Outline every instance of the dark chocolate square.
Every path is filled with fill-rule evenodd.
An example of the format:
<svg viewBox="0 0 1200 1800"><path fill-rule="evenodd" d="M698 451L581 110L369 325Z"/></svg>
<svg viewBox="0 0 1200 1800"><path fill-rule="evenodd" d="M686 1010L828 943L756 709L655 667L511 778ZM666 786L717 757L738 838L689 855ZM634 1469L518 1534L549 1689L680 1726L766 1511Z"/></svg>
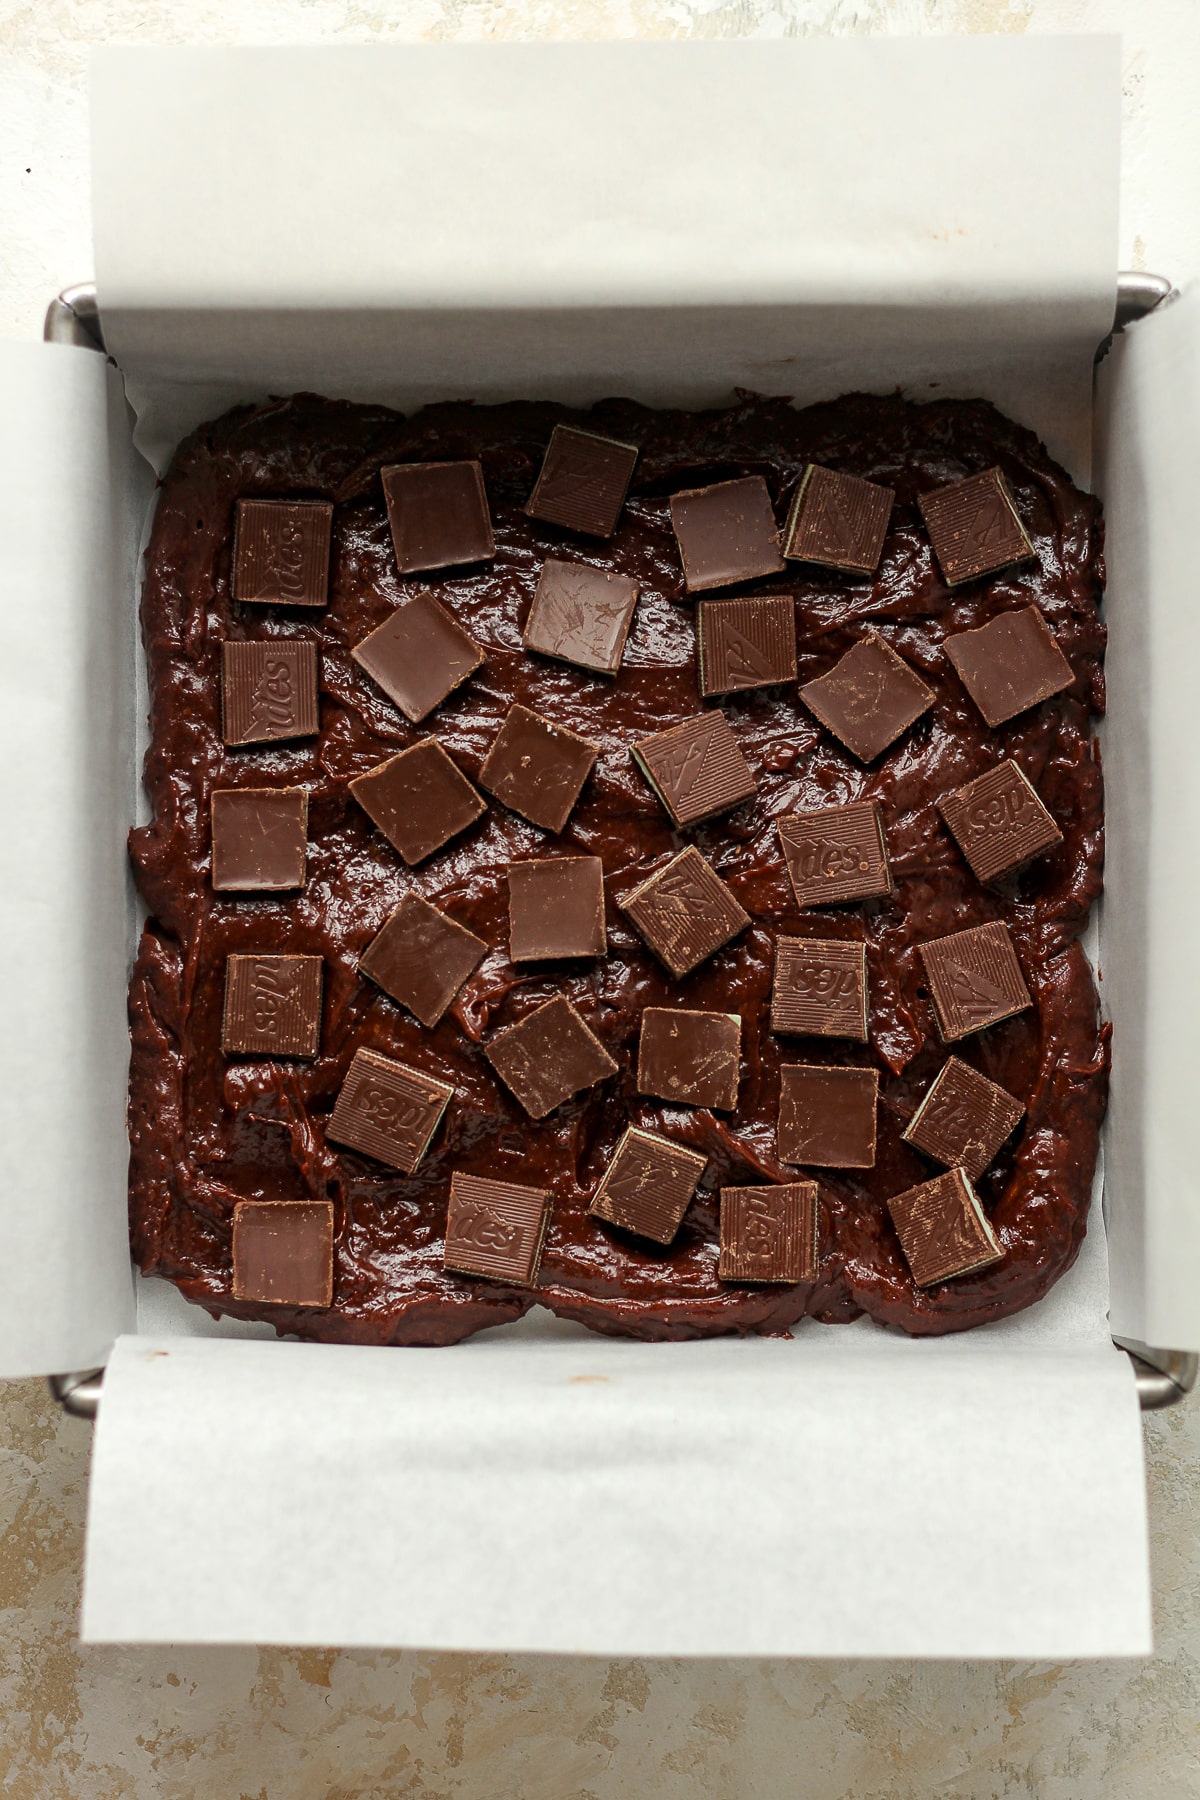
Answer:
<svg viewBox="0 0 1200 1800"><path fill-rule="evenodd" d="M607 949L602 860L596 856L542 857L510 863L507 870L509 890L510 958L514 963L546 959L603 956Z"/></svg>
<svg viewBox="0 0 1200 1800"><path fill-rule="evenodd" d="M717 1278L723 1281L791 1284L816 1281L818 1269L818 1184L802 1182L793 1184L728 1187L720 1190L720 1245Z"/></svg>
<svg viewBox="0 0 1200 1800"><path fill-rule="evenodd" d="M720 710L712 709L639 741L631 751L677 827L694 824L729 810L756 794L756 783L728 721Z"/></svg>
<svg viewBox="0 0 1200 1800"><path fill-rule="evenodd" d="M548 559L543 566L523 634L524 648L600 673L615 674L620 666L639 591L636 581L588 565Z"/></svg>
<svg viewBox="0 0 1200 1800"><path fill-rule="evenodd" d="M785 566L778 549L778 533L769 491L762 476L750 476L677 493L670 499L670 515L682 562L687 592L697 592L768 576L782 571Z"/></svg>
<svg viewBox="0 0 1200 1800"><path fill-rule="evenodd" d="M949 1058L926 1094L903 1135L905 1140L933 1159L951 1167L961 1166L973 1181L983 1173L1024 1116L1026 1108L1009 1093L954 1056Z"/></svg>
<svg viewBox="0 0 1200 1800"><path fill-rule="evenodd" d="M551 1204L551 1191L457 1172L452 1172L445 1241L443 1267L450 1271L527 1287L535 1287Z"/></svg>
<svg viewBox="0 0 1200 1800"><path fill-rule="evenodd" d="M944 649L969 694L989 726L996 727L1069 687L1074 678L1070 663L1063 654L1039 609L1034 605L1001 613L980 628L952 635L945 640Z"/></svg>
<svg viewBox="0 0 1200 1800"><path fill-rule="evenodd" d="M240 500L237 505L233 561L233 598L240 603L272 604L321 607L328 602L330 546L333 506L327 502Z"/></svg>
<svg viewBox="0 0 1200 1800"><path fill-rule="evenodd" d="M791 594L704 601L698 607L698 649L701 695L706 696L737 692L796 679L795 603Z"/></svg>
<svg viewBox="0 0 1200 1800"><path fill-rule="evenodd" d="M747 927L751 918L696 847L690 845L617 902L655 955L676 978L682 978Z"/></svg>
<svg viewBox="0 0 1200 1800"><path fill-rule="evenodd" d="M314 1058L319 1052L323 963L321 956L265 954L258 955L232 954L227 958L222 1043L224 1053L281 1057Z"/></svg>
<svg viewBox="0 0 1200 1800"><path fill-rule="evenodd" d="M334 1206L330 1201L240 1201L234 1205L232 1227L232 1291L235 1299L261 1304L301 1307L327 1307L332 1303Z"/></svg>
<svg viewBox="0 0 1200 1800"><path fill-rule="evenodd" d="M863 763L872 762L933 705L935 694L878 633L869 633L844 654L832 670L799 688L800 697L813 714Z"/></svg>
<svg viewBox="0 0 1200 1800"><path fill-rule="evenodd" d="M519 1023L493 1035L484 1048L489 1061L528 1114L538 1121L574 1095L616 1074L618 1066L564 995L558 995L525 1017Z"/></svg>
<svg viewBox="0 0 1200 1800"><path fill-rule="evenodd" d="M887 1204L915 1284L920 1287L928 1287L982 1270L1002 1259L1004 1251L963 1169L955 1168L948 1173L889 1199Z"/></svg>
<svg viewBox="0 0 1200 1800"><path fill-rule="evenodd" d="M784 936L777 937L775 972L771 1006L771 1028L778 1033L843 1037L865 1042L867 1038L867 988L865 943L850 940Z"/></svg>
<svg viewBox="0 0 1200 1800"><path fill-rule="evenodd" d="M212 882L215 891L232 892L287 891L304 888L306 869L308 791L301 788L242 788L213 790L211 797Z"/></svg>
<svg viewBox="0 0 1200 1800"><path fill-rule="evenodd" d="M780 816L776 825L797 905L802 909L891 894L892 884L880 809L875 802L865 800Z"/></svg>
<svg viewBox="0 0 1200 1800"><path fill-rule="evenodd" d="M1002 922L994 921L918 945L943 1041L954 1041L1021 1012L1032 1004L1007 926Z"/></svg>
<svg viewBox="0 0 1200 1800"><path fill-rule="evenodd" d="M488 944L416 894L408 894L361 955L358 969L430 1028L436 1025L487 951Z"/></svg>
<svg viewBox="0 0 1200 1800"><path fill-rule="evenodd" d="M783 537L784 558L812 563L856 574L874 573L881 557L894 500L894 491L859 477L809 463L804 469L792 501Z"/></svg>
<svg viewBox="0 0 1200 1800"><path fill-rule="evenodd" d="M487 804L438 741L429 737L349 782L350 792L409 865L421 863L485 812Z"/></svg>
<svg viewBox="0 0 1200 1800"><path fill-rule="evenodd" d="M971 782L943 796L936 804L980 883L990 883L1010 874L1062 842L1062 833L1018 764L1006 759Z"/></svg>
<svg viewBox="0 0 1200 1800"><path fill-rule="evenodd" d="M327 1140L356 1150L406 1174L414 1172L419 1165L453 1095L454 1088L432 1076L368 1049L358 1048L325 1129Z"/></svg>
<svg viewBox="0 0 1200 1800"><path fill-rule="evenodd" d="M479 784L511 809L538 826L558 834L564 828L598 753L598 746L515 702L510 708L480 771Z"/></svg>
<svg viewBox="0 0 1200 1800"><path fill-rule="evenodd" d="M708 1010L646 1007L642 1013L637 1076L639 1093L671 1102L726 1111L736 1108L740 1072L741 1016Z"/></svg>
<svg viewBox="0 0 1200 1800"><path fill-rule="evenodd" d="M495 553L494 537L480 462L475 460L395 464L380 470L398 570L402 574L491 560Z"/></svg>
<svg viewBox="0 0 1200 1800"><path fill-rule="evenodd" d="M871 1168L875 1165L878 1088L878 1075L875 1069L817 1065L785 1065L782 1069L777 1135L779 1158L787 1163L836 1168Z"/></svg>
<svg viewBox="0 0 1200 1800"><path fill-rule="evenodd" d="M222 715L224 743L231 746L315 736L319 729L318 688L318 650L315 640L272 640L262 641L226 640L222 647Z"/></svg>
<svg viewBox="0 0 1200 1800"><path fill-rule="evenodd" d="M1001 469L994 467L978 474L917 497L944 578L951 587L1036 556Z"/></svg>
<svg viewBox="0 0 1200 1800"><path fill-rule="evenodd" d="M638 454L638 447L571 426L555 425L527 510L531 517L589 535L608 538L616 529Z"/></svg>
<svg viewBox="0 0 1200 1800"><path fill-rule="evenodd" d="M589 1205L589 1214L615 1226L664 1244L673 1241L708 1160L705 1156L651 1132L629 1126L625 1132Z"/></svg>
<svg viewBox="0 0 1200 1800"><path fill-rule="evenodd" d="M394 610L390 617L351 650L352 657L414 724L424 719L484 661L484 651L430 593L420 593Z"/></svg>

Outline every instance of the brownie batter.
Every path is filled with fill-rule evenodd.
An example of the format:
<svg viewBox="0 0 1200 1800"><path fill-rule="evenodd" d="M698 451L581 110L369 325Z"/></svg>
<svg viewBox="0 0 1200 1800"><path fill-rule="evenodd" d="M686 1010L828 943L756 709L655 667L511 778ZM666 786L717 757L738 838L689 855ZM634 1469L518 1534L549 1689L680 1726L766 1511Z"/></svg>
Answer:
<svg viewBox="0 0 1200 1800"><path fill-rule="evenodd" d="M1099 502L1077 490L1034 438L986 404L853 396L798 412L781 399L691 415L608 401L583 414L550 405L438 406L407 420L393 412L305 397L237 411L195 433L179 450L160 494L141 605L152 709L145 779L153 821L130 838L138 883L149 911L132 982L131 1231L135 1260L217 1314L269 1318L281 1332L336 1342L443 1344L521 1316L535 1301L601 1331L651 1339L785 1329L804 1315L835 1322L865 1313L911 1333L946 1333L1010 1314L1040 1298L1074 1261L1084 1234L1107 1077L1107 1033L1079 937L1102 881L1102 781L1091 726L1103 703ZM897 501L877 574L854 576L795 562L751 591L795 596L799 685L826 673L869 624L936 690L936 704L868 769L857 763L782 684L722 702L759 785L756 800L679 835L629 754L630 743L698 711L695 622L667 509L675 491L761 474L780 519L809 460L895 488ZM949 1052L939 1040L917 944L994 918L1007 922L1035 1005L952 1049L1027 1106L1025 1122L976 1186L1005 1252L988 1270L923 1290L914 1286L884 1201L940 1172L900 1135ZM807 1178L775 1158L780 1066L800 1061L875 1066L881 1074L877 1165L866 1171L822 1171L819 1280L798 1286L734 1286L717 1281L717 1192L721 1185ZM513 700L601 745L599 758L563 833L545 833L492 800L480 821L412 871L348 794L348 780L432 733L473 780ZM390 462L480 458L495 532L495 562L426 576L398 575L378 471ZM238 1199L314 1199L336 1202L334 1304L328 1311L256 1306L231 1297L231 1218ZM354 1052L361 1045L428 1071L456 1089L444 1124L416 1175L405 1177L326 1141L325 1125ZM236 605L230 597L234 502L253 496L334 502L330 599L327 611ZM707 856L751 916L751 927L681 982L660 967L614 902L689 840ZM225 1056L219 1047L226 958L236 952L322 955L326 980L320 1056L291 1063ZM892 896L802 913L796 909L773 820L785 812L862 798L881 803L895 887ZM394 606L428 587L485 649L486 662L419 726L411 726L349 654ZM427 1030L356 970L360 955L408 891L432 901L493 946L439 1025ZM223 639L310 636L321 645L320 737L230 749L221 740L219 672ZM513 967L508 958L508 860L577 852L604 860L609 954L593 961ZM278 786L309 790L308 877L299 895L214 894L210 881L209 798L213 788ZM551 1188L554 1205L535 1292L443 1271L442 1255L450 1172ZM986 726L941 649L945 637L1035 601L1075 671L1072 688L995 730ZM525 652L520 635L546 557L575 559L638 581L641 592L620 671L614 678ZM779 932L866 940L870 990L869 1045L773 1036L768 1024L774 936ZM482 1040L564 993L619 1064L621 1073L533 1124L491 1071ZM635 1091L641 1010L666 1003L741 1014L743 1070L736 1110L724 1115L649 1100ZM994 890L980 886L936 811L935 800L1003 758L1020 763L1063 833L1061 846ZM916 496L998 463L1007 478L1038 559L951 590L937 569ZM630 1122L705 1152L709 1166L675 1241L666 1249L588 1218L588 1201ZM641 447L628 500L611 540L584 539L524 514L554 423L564 420Z"/></svg>

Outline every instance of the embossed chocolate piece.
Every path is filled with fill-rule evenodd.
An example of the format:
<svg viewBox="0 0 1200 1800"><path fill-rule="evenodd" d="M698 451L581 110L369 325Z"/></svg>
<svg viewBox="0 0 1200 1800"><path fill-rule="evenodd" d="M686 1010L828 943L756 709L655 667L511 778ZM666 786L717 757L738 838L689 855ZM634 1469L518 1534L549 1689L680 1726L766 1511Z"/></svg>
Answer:
<svg viewBox="0 0 1200 1800"><path fill-rule="evenodd" d="M1062 842L1062 833L1018 764L1006 759L973 781L943 796L936 804L980 883L992 882L1019 869Z"/></svg>
<svg viewBox="0 0 1200 1800"><path fill-rule="evenodd" d="M222 1038L222 1050L227 1054L248 1054L276 1057L313 1058L319 1053L323 960L320 956L266 954L258 955L232 954L227 959Z"/></svg>
<svg viewBox="0 0 1200 1800"><path fill-rule="evenodd" d="M637 742L631 751L676 826L688 826L727 811L756 794L756 782L724 713L715 708Z"/></svg>
<svg viewBox="0 0 1200 1800"><path fill-rule="evenodd" d="M945 580L952 587L1036 555L1001 469L994 467L979 474L918 496L918 503Z"/></svg>
<svg viewBox="0 0 1200 1800"><path fill-rule="evenodd" d="M982 1174L1025 1115L1025 1107L1010 1094L956 1057L950 1057L929 1089L903 1135L905 1140L927 1155L948 1166L961 1166L973 1181Z"/></svg>
<svg viewBox="0 0 1200 1800"><path fill-rule="evenodd" d="M964 1170L956 1167L943 1176L888 1199L887 1205L916 1286L927 1287L982 1270L1001 1260L1004 1252Z"/></svg>
<svg viewBox="0 0 1200 1800"><path fill-rule="evenodd" d="M564 995L557 995L516 1024L493 1035L484 1048L489 1062L528 1114L538 1121L576 1093L595 1085L617 1072L618 1066Z"/></svg>
<svg viewBox="0 0 1200 1800"><path fill-rule="evenodd" d="M831 1168L872 1168L875 1162L878 1089L878 1075L875 1069L816 1065L786 1065L782 1068L777 1140L780 1159L788 1163Z"/></svg>
<svg viewBox="0 0 1200 1800"><path fill-rule="evenodd" d="M799 688L800 697L812 713L863 763L871 763L933 704L934 693L879 634L871 632L848 650L831 670Z"/></svg>
<svg viewBox="0 0 1200 1800"><path fill-rule="evenodd" d="M790 594L700 602L698 609L698 651L701 695L708 697L794 680L796 675L795 604Z"/></svg>
<svg viewBox="0 0 1200 1800"><path fill-rule="evenodd" d="M211 799L212 886L218 892L257 892L297 890L305 886L308 794L304 788L242 788L212 790Z"/></svg>
<svg viewBox="0 0 1200 1800"><path fill-rule="evenodd" d="M629 1126L625 1132L589 1206L589 1214L615 1226L666 1245L673 1240L708 1161L705 1156L651 1132Z"/></svg>
<svg viewBox="0 0 1200 1800"><path fill-rule="evenodd" d="M1069 662L1060 649L1041 612L1035 605L1000 613L983 627L949 636L943 646L965 688L989 726L995 727L1071 686L1074 676Z"/></svg>
<svg viewBox="0 0 1200 1800"><path fill-rule="evenodd" d="M791 1184L729 1187L720 1189L720 1241L718 1279L731 1282L794 1283L816 1281L818 1269L818 1186L812 1181Z"/></svg>
<svg viewBox="0 0 1200 1800"><path fill-rule="evenodd" d="M421 1070L416 1070L376 1052L358 1048L325 1129L329 1141L354 1149L406 1174L414 1172L419 1165L453 1095L454 1088Z"/></svg>
<svg viewBox="0 0 1200 1800"><path fill-rule="evenodd" d="M879 805L870 800L783 815L775 821L797 905L802 908L834 904L860 898L889 895L893 890Z"/></svg>
<svg viewBox="0 0 1200 1800"><path fill-rule="evenodd" d="M380 469L397 566L401 574L492 560L495 554L494 537L480 462L474 460L396 464Z"/></svg>
<svg viewBox="0 0 1200 1800"><path fill-rule="evenodd" d="M327 502L241 500L237 503L233 561L233 598L240 603L270 604L321 607L328 602L330 546L333 506Z"/></svg>
<svg viewBox="0 0 1200 1800"><path fill-rule="evenodd" d="M235 1299L261 1304L300 1307L327 1307L332 1304L334 1207L331 1201L240 1201L234 1205L232 1227L232 1288Z"/></svg>
<svg viewBox="0 0 1200 1800"><path fill-rule="evenodd" d="M486 802L436 739L424 739L348 783L354 797L408 865L419 864L477 819L486 809Z"/></svg>
<svg viewBox="0 0 1200 1800"><path fill-rule="evenodd" d="M525 512L531 517L596 537L610 537L616 528L639 451L636 446L569 426L555 425L542 466Z"/></svg>
<svg viewBox="0 0 1200 1800"><path fill-rule="evenodd" d="M687 592L698 592L772 575L786 567L779 553L777 528L769 492L762 476L752 476L676 493L670 500L670 517L681 556Z"/></svg>
<svg viewBox="0 0 1200 1800"><path fill-rule="evenodd" d="M485 660L483 650L432 595L423 591L394 610L392 615L351 650L352 657L414 724L424 719Z"/></svg>
<svg viewBox="0 0 1200 1800"><path fill-rule="evenodd" d="M319 729L318 690L318 651L315 641L274 639L265 641L226 640L222 647L222 725L224 742L231 746L315 736Z"/></svg>
<svg viewBox="0 0 1200 1800"><path fill-rule="evenodd" d="M468 1175L456 1170L452 1172L443 1263L447 1270L528 1287L535 1286L551 1207L551 1190Z"/></svg>
<svg viewBox="0 0 1200 1800"><path fill-rule="evenodd" d="M696 847L690 845L617 902L653 952L675 978L682 978L747 927L751 918Z"/></svg>
<svg viewBox="0 0 1200 1800"><path fill-rule="evenodd" d="M1032 1004L1007 926L1002 922L994 921L919 945L942 1039L949 1043L1021 1012Z"/></svg>
<svg viewBox="0 0 1200 1800"><path fill-rule="evenodd" d="M639 590L636 581L588 565L548 559L543 567L522 637L525 648L594 671L613 675L619 669Z"/></svg>
<svg viewBox="0 0 1200 1800"><path fill-rule="evenodd" d="M518 703L512 704L480 770L479 783L504 804L534 824L555 833L562 832L598 753L598 747L575 733L553 723Z"/></svg>
<svg viewBox="0 0 1200 1800"><path fill-rule="evenodd" d="M542 857L510 863L507 870L509 890L510 958L513 963L546 959L603 956L607 949L602 860L596 857Z"/></svg>
<svg viewBox="0 0 1200 1800"><path fill-rule="evenodd" d="M729 1111L736 1108L740 1067L741 1015L705 1010L647 1007L642 1011L637 1078L639 1093L672 1102Z"/></svg>
<svg viewBox="0 0 1200 1800"><path fill-rule="evenodd" d="M867 1038L866 944L844 939L831 940L780 935L776 942L776 962L771 1004L771 1028L777 1033L842 1037L865 1042Z"/></svg>
<svg viewBox="0 0 1200 1800"><path fill-rule="evenodd" d="M406 896L362 954L358 969L429 1027L436 1025L487 951L488 944L416 894Z"/></svg>
<svg viewBox="0 0 1200 1800"><path fill-rule="evenodd" d="M893 489L813 463L804 468L793 498L783 536L783 555L789 560L803 561L858 574L873 574L880 560L894 501Z"/></svg>

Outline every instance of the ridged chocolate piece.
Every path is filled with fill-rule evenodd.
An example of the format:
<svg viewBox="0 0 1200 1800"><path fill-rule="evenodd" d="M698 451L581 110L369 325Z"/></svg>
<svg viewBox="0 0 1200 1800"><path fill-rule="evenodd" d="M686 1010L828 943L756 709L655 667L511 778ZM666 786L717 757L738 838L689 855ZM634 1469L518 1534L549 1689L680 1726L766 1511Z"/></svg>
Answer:
<svg viewBox="0 0 1200 1800"><path fill-rule="evenodd" d="M391 616L352 649L351 656L414 724L424 719L485 660L483 650L430 593L420 593L394 610Z"/></svg>
<svg viewBox="0 0 1200 1800"><path fill-rule="evenodd" d="M551 1207L551 1191L469 1175L456 1170L451 1176L443 1265L447 1270L526 1287L535 1286Z"/></svg>
<svg viewBox="0 0 1200 1800"><path fill-rule="evenodd" d="M407 1174L413 1172L419 1165L454 1092L453 1086L368 1049L357 1049L325 1130L329 1141L355 1149Z"/></svg>
<svg viewBox="0 0 1200 1800"><path fill-rule="evenodd" d="M304 887L306 870L308 790L300 788L213 789L211 796L211 864L213 889L219 892L293 891Z"/></svg>
<svg viewBox="0 0 1200 1800"><path fill-rule="evenodd" d="M525 512L531 517L596 537L610 537L616 528L639 452L636 446L568 426L554 426L542 466Z"/></svg>
<svg viewBox="0 0 1200 1800"><path fill-rule="evenodd" d="M778 1154L782 1162L817 1167L848 1168L872 1168L876 1159L878 1076L876 1069L819 1065L785 1065L782 1069L777 1135Z"/></svg>
<svg viewBox="0 0 1200 1800"><path fill-rule="evenodd" d="M651 1132L630 1126L625 1132L588 1209L591 1215L615 1226L666 1245L673 1241L708 1160L705 1156Z"/></svg>
<svg viewBox="0 0 1200 1800"><path fill-rule="evenodd" d="M894 490L811 462L804 469L790 507L783 538L783 555L789 560L803 561L858 574L873 574L880 560L894 501Z"/></svg>
<svg viewBox="0 0 1200 1800"><path fill-rule="evenodd" d="M698 653L701 695L705 697L748 690L796 679L795 602L789 594L701 602L698 609Z"/></svg>
<svg viewBox="0 0 1200 1800"><path fill-rule="evenodd" d="M1025 1115L1025 1107L1009 1093L954 1056L949 1058L929 1089L903 1135L905 1140L927 1155L949 1167L961 1166L973 1181L982 1174Z"/></svg>
<svg viewBox="0 0 1200 1800"><path fill-rule="evenodd" d="M495 1070L528 1114L535 1120L543 1118L566 1100L618 1072L618 1066L567 999L559 994L515 1025L496 1033L485 1045L485 1054Z"/></svg>
<svg viewBox="0 0 1200 1800"><path fill-rule="evenodd" d="M327 1307L332 1304L334 1207L331 1201L238 1201L233 1208L232 1235L232 1289L235 1299L269 1305Z"/></svg>
<svg viewBox="0 0 1200 1800"><path fill-rule="evenodd" d="M955 586L1036 555L1001 469L994 467L979 474L919 496L918 503L947 585Z"/></svg>
<svg viewBox="0 0 1200 1800"><path fill-rule="evenodd" d="M328 602L330 546L333 506L327 502L241 500L237 503L233 565L233 592L236 602L321 607Z"/></svg>
<svg viewBox="0 0 1200 1800"><path fill-rule="evenodd" d="M833 904L856 899L891 894L893 885L888 862L880 807L873 801L859 801L778 817L776 825L796 902L802 908Z"/></svg>
<svg viewBox="0 0 1200 1800"><path fill-rule="evenodd" d="M313 1058L319 1053L323 957L305 955L232 955L227 958L222 1040L225 1054L248 1054L275 1057Z"/></svg>
<svg viewBox="0 0 1200 1800"><path fill-rule="evenodd" d="M708 1010L648 1007L642 1011L637 1074L638 1092L671 1102L728 1111L736 1108L740 1070L741 1016Z"/></svg>
<svg viewBox="0 0 1200 1800"><path fill-rule="evenodd" d="M315 736L319 729L318 690L318 649L314 640L271 640L266 641L226 640L222 647L222 714L224 743L231 746Z"/></svg>
<svg viewBox="0 0 1200 1800"><path fill-rule="evenodd" d="M865 943L850 940L781 936L776 940L776 960L771 1006L771 1029L777 1033L840 1037L865 1042L867 1038L867 991Z"/></svg>
<svg viewBox="0 0 1200 1800"><path fill-rule="evenodd" d="M887 1204L916 1286L926 1287L984 1269L1001 1260L1004 1252L965 1173L959 1167L942 1176L890 1198Z"/></svg>
<svg viewBox="0 0 1200 1800"><path fill-rule="evenodd" d="M1075 678L1069 662L1063 654L1039 609L1035 605L1001 613L980 628L952 635L945 640L944 649L968 693L989 726L994 728L1069 687Z"/></svg>
<svg viewBox="0 0 1200 1800"><path fill-rule="evenodd" d="M1007 926L1003 922L993 921L918 946L923 962L943 1041L952 1042L1021 1012L1032 1004Z"/></svg>
<svg viewBox="0 0 1200 1800"><path fill-rule="evenodd" d="M639 591L636 581L589 565L548 559L543 567L522 637L525 648L600 673L615 674L620 666Z"/></svg>
<svg viewBox="0 0 1200 1800"><path fill-rule="evenodd" d="M507 873L509 890L510 960L515 963L548 959L603 956L607 949L602 860L596 857L541 857L509 863Z"/></svg>
<svg viewBox="0 0 1200 1800"><path fill-rule="evenodd" d="M715 708L637 742L632 749L634 756L677 827L691 825L727 811L756 794L756 782L724 714Z"/></svg>
<svg viewBox="0 0 1200 1800"><path fill-rule="evenodd" d="M486 802L435 738L428 738L417 743L349 782L350 792L409 866L422 862L476 820L486 809Z"/></svg>
<svg viewBox="0 0 1200 1800"><path fill-rule="evenodd" d="M682 978L747 927L751 917L696 848L690 845L617 902L653 952L676 978Z"/></svg>
<svg viewBox="0 0 1200 1800"><path fill-rule="evenodd" d="M419 896L409 893L360 956L359 970L417 1017L428 1029L436 1025L487 951L488 944Z"/></svg>
<svg viewBox="0 0 1200 1800"><path fill-rule="evenodd" d="M863 763L872 762L933 705L934 693L879 634L871 632L844 654L832 670L799 688L800 698L813 714Z"/></svg>
<svg viewBox="0 0 1200 1800"><path fill-rule="evenodd" d="M776 574L786 567L778 550L778 534L769 492L762 476L751 476L675 493L670 500L670 517L681 557L687 592L703 591Z"/></svg>
<svg viewBox="0 0 1200 1800"><path fill-rule="evenodd" d="M728 1187L720 1190L720 1240L718 1279L725 1281L791 1284L816 1281L818 1269L819 1204L817 1183L801 1182L792 1184Z"/></svg>
<svg viewBox="0 0 1200 1800"><path fill-rule="evenodd" d="M598 747L575 733L548 720L518 703L511 706L480 771L479 783L505 805L534 824L555 833L562 832L598 754Z"/></svg>
<svg viewBox="0 0 1200 1800"><path fill-rule="evenodd" d="M394 464L380 470L397 567L401 574L492 560L495 553L494 537L480 462L473 460Z"/></svg>
<svg viewBox="0 0 1200 1800"><path fill-rule="evenodd" d="M1007 759L973 781L943 796L938 802L939 809L977 878L986 884L1011 874L1062 842L1062 833L1018 764Z"/></svg>

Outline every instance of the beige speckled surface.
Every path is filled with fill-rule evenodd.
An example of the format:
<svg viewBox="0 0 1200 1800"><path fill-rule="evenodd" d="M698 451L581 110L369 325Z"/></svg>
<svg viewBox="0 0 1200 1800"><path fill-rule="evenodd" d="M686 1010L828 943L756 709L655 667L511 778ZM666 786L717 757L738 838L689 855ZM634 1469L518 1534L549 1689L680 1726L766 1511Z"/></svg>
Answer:
<svg viewBox="0 0 1200 1800"><path fill-rule="evenodd" d="M1032 1794L1042 1800L1171 1800L1200 1793L1200 1401L1146 1420L1158 1654L1146 1664L640 1663L330 1651L81 1649L74 1643L90 1428L60 1416L39 1382L0 1388L0 1789L10 1800L175 1800L321 1796L328 1800L842 1800L980 1800ZM1125 29L1125 167L1120 260L1186 279L1200 273L1200 116L1193 99L1200 68L1200 6L1186 0L610 0L232 0L0 0L0 333L36 335L47 298L65 282L89 275L84 80L87 43L108 38L174 42L355 41L392 37L780 35L794 31Z"/></svg>

